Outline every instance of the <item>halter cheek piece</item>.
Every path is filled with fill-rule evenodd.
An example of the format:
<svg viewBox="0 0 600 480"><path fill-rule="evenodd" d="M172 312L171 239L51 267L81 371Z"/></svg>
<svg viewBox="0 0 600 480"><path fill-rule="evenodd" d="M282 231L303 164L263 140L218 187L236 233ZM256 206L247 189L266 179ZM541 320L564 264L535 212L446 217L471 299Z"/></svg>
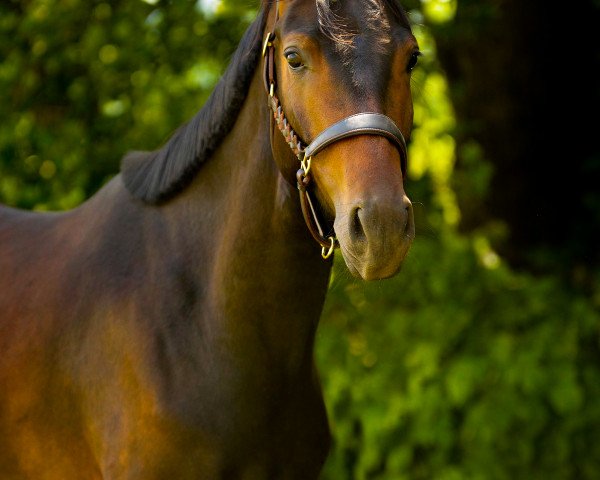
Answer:
<svg viewBox="0 0 600 480"><path fill-rule="evenodd" d="M307 190L311 181L310 171L312 158L328 146L340 140L357 135L376 135L386 137L396 146L400 153L402 173L406 173L407 152L404 138L400 130L390 118L383 114L369 112L352 115L332 125L319 134L310 144L305 147L303 142L294 131L286 118L279 100L276 94L275 65L274 61L275 53L274 41L276 36L272 32L267 34L263 48L264 64L264 77L265 85L268 95L268 103L272 111L277 127L300 162L300 168L297 172L296 176L303 216L306 224L313 237L322 247L322 256L326 259L331 256L335 248L337 241L335 236L325 236L309 194Z"/></svg>

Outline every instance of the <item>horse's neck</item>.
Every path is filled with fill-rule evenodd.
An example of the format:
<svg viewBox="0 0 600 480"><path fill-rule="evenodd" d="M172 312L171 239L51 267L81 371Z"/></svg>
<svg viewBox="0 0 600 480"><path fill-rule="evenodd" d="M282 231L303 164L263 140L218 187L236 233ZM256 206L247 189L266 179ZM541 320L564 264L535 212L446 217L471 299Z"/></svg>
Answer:
<svg viewBox="0 0 600 480"><path fill-rule="evenodd" d="M219 322L215 327L233 335L247 335L239 340L257 344L256 335L260 334L260 343L282 360L297 363L311 351L314 334L324 301L331 264L320 259L320 248L311 238L302 219L296 188L288 184L279 173L273 160L269 138L269 114L260 80L256 78L234 128L210 161L205 165L182 203L186 205L188 218L202 224L196 230L189 224L183 229L194 237L197 231L205 237L197 239L202 265L197 270L198 280L207 290L205 296L210 319L201 321Z"/></svg>

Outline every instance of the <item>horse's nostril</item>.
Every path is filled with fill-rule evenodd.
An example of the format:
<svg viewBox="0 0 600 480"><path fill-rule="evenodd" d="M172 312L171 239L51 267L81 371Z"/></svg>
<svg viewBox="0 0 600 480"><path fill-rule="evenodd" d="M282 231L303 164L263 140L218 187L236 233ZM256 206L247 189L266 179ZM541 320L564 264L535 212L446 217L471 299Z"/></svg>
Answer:
<svg viewBox="0 0 600 480"><path fill-rule="evenodd" d="M365 234L362 223L360 219L359 213L361 209L360 207L356 207L353 211L350 220L351 223L350 228L350 232L355 241L364 238Z"/></svg>

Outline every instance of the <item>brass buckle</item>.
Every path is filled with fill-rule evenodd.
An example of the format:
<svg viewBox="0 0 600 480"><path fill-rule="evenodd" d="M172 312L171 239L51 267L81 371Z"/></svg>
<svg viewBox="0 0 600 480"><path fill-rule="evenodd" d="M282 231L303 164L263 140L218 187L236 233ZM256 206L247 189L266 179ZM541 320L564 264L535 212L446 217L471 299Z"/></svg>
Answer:
<svg viewBox="0 0 600 480"><path fill-rule="evenodd" d="M274 36L272 32L269 32L266 37L263 46L262 53L263 57L266 56L267 51L268 47L272 46L272 41Z"/></svg>
<svg viewBox="0 0 600 480"><path fill-rule="evenodd" d="M309 171L310 171L311 165L312 156L311 156L307 158L309 159L303 158L301 161L301 166L304 173L304 176L308 175Z"/></svg>

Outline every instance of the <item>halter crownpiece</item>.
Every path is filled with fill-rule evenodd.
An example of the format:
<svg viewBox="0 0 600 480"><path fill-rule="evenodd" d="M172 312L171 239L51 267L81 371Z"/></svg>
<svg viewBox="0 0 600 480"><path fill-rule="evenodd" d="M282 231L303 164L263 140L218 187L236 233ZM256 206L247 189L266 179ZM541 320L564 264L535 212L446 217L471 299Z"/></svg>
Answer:
<svg viewBox="0 0 600 480"><path fill-rule="evenodd" d="M310 171L312 158L330 145L345 138L361 135L373 135L382 136L390 140L396 147L400 153L402 174L406 174L407 155L406 142L401 132L392 119L382 113L367 112L359 113L349 116L325 129L307 146L294 131L286 118L279 100L276 94L274 32L269 32L266 37L263 48L264 64L264 81L270 107L277 127L300 162L301 167L296 174L302 212L306 224L313 237L322 247L322 256L326 259L332 255L337 242L336 236L325 236L309 194L307 190L311 181ZM276 19L278 16L278 1L276 5Z"/></svg>

